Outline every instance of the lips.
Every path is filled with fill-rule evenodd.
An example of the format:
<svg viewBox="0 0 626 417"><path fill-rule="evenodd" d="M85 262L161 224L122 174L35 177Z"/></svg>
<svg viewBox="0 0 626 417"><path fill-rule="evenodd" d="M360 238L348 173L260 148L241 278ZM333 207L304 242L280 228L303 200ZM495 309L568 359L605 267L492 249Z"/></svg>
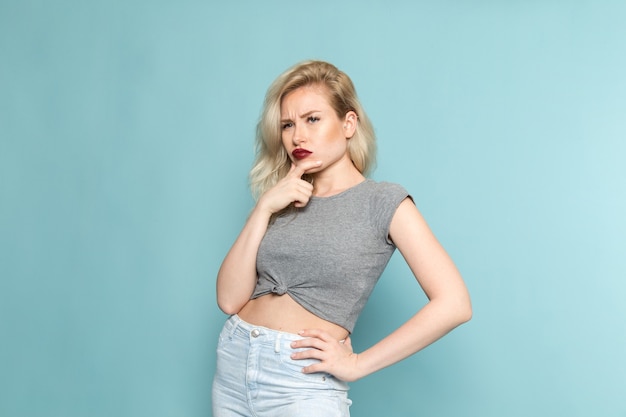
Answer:
<svg viewBox="0 0 626 417"><path fill-rule="evenodd" d="M312 152L302 148L297 148L292 151L292 155L295 156L293 157L299 160L303 159L309 156Z"/></svg>

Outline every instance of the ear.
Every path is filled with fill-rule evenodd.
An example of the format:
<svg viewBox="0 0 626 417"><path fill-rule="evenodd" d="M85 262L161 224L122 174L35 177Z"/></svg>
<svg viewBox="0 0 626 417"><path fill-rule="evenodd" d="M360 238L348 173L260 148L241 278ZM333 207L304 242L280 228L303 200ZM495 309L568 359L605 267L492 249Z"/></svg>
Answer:
<svg viewBox="0 0 626 417"><path fill-rule="evenodd" d="M344 136L349 139L355 134L357 126L358 120L358 116L354 111L350 111L346 113L344 118L343 125Z"/></svg>

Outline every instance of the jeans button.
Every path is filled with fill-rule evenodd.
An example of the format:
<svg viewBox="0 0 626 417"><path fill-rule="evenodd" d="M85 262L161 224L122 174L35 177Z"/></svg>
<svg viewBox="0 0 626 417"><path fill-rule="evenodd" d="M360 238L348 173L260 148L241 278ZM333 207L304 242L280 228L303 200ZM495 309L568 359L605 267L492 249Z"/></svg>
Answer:
<svg viewBox="0 0 626 417"><path fill-rule="evenodd" d="M260 335L260 331L257 329L253 329L251 332L251 336L255 338L256 338Z"/></svg>

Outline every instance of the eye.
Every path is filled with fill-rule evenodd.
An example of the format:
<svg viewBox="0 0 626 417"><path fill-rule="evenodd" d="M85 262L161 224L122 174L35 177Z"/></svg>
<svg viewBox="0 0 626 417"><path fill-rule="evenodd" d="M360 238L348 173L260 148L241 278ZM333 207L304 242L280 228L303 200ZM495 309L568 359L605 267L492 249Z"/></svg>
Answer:
<svg viewBox="0 0 626 417"><path fill-rule="evenodd" d="M284 123L283 123L281 127L282 127L282 130L285 130L293 126L293 123L291 122L286 122Z"/></svg>
<svg viewBox="0 0 626 417"><path fill-rule="evenodd" d="M316 116L309 116L307 119L308 122L310 123L314 123L320 120L320 118Z"/></svg>

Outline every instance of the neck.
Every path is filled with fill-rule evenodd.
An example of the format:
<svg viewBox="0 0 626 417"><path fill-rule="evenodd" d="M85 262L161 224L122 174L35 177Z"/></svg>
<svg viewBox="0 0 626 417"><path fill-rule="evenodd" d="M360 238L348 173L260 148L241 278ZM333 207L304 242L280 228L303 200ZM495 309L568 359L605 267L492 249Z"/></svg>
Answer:
<svg viewBox="0 0 626 417"><path fill-rule="evenodd" d="M365 180L365 177L351 164L351 168L344 170L340 173L320 173L313 177L313 187L314 185L313 195L319 197L328 197L339 193L360 183Z"/></svg>

